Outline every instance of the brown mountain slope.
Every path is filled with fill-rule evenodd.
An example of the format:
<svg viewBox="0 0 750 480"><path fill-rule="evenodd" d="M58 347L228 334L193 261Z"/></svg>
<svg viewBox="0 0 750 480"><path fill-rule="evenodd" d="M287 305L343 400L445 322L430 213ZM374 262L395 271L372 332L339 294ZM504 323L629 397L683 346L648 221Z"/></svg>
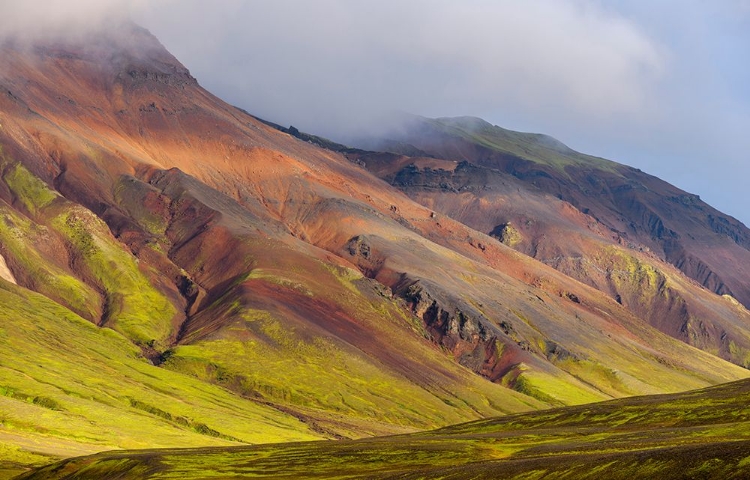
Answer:
<svg viewBox="0 0 750 480"><path fill-rule="evenodd" d="M512 132L471 117L432 119L414 117L409 120L403 130L393 134L388 140L368 140L369 145L378 144L388 150L397 151L405 145L437 157L457 161L468 161L476 165L510 174L541 191L562 199L595 218L626 241L645 246L711 290L721 294L730 294L746 305L750 305L750 273L745 266L750 259L750 231L740 222L712 208L697 197L636 169L573 151L558 141L543 135Z"/></svg>
<svg viewBox="0 0 750 480"><path fill-rule="evenodd" d="M734 321L726 309L742 309L733 298L744 299L750 258L745 239L749 231L739 222L721 214L696 198L662 181L621 165L579 154L545 137L506 131L476 119L426 119L398 138L445 159L379 154L351 154L373 171L423 204L497 238L504 243L606 293L665 333L745 366L750 362L746 320ZM726 298L716 299L678 272L676 268Z"/></svg>
<svg viewBox="0 0 750 480"><path fill-rule="evenodd" d="M0 144L3 148L0 199L7 219L0 229L2 254L19 285L43 294L99 326L112 328L131 340L155 365L219 385L239 395L296 415L323 436L356 436L441 425L496 414L635 394L683 390L748 376L746 371L659 333L605 295L466 226L423 207L342 156L280 133L207 93L146 31L125 25L98 35L88 45L59 43L27 48L6 43L0 56ZM737 324L746 321L747 311L727 308L725 315Z"/></svg>

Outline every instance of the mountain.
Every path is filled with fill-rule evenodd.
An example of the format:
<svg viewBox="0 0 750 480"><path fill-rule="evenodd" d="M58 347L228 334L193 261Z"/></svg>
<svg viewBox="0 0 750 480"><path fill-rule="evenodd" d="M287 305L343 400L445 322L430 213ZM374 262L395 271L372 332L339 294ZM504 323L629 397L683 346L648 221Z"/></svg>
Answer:
<svg viewBox="0 0 750 480"><path fill-rule="evenodd" d="M693 478L716 479L743 479L750 475L750 443L747 439L750 392L750 383L742 381L685 394L650 396L515 415L463 424L428 432L382 438L332 442L312 442L248 447L110 452L60 462L22 477L26 479L170 478L205 479L251 476L255 478L367 478L526 479L531 478L622 479L643 478L678 479Z"/></svg>
<svg viewBox="0 0 750 480"><path fill-rule="evenodd" d="M359 145L388 151L392 154L359 152L349 155L420 203L457 220L602 291L663 332L740 365L750 366L750 344L744 315L739 322L725 310L750 306L750 231L742 223L714 209L695 196L636 169L576 152L551 137L509 131L472 117L432 119L409 117L402 127L385 138L364 139ZM705 289L724 297L725 303L706 293Z"/></svg>
<svg viewBox="0 0 750 480"><path fill-rule="evenodd" d="M642 394L677 392L749 377L746 369L678 340L649 324L631 305L505 245L503 235L488 235L418 202L341 153L293 137L212 96L149 32L126 22L70 40L50 40L29 44L6 41L0 48L0 250L0 297L0 405L1 469L20 470L59 458L111 449L230 445L405 433L506 414ZM633 295L652 294L704 307L706 324L723 326L741 353L750 315L744 307L694 284L664 262L658 264L672 290L648 290L661 282L646 251L624 256ZM453 160L432 158L421 160L442 165ZM550 216L564 203L549 203ZM392 161L392 153L371 154Z"/></svg>

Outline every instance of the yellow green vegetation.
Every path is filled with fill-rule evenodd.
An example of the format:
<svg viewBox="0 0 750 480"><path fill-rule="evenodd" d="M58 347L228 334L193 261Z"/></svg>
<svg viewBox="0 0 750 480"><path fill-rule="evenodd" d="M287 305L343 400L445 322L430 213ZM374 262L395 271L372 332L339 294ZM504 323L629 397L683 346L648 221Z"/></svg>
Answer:
<svg viewBox="0 0 750 480"><path fill-rule="evenodd" d="M457 425L425 433L349 441L270 445L232 449L192 449L167 451L117 452L70 460L41 469L25 478L54 480L72 474L81 480L107 477L204 479L219 478L324 478L328 479L369 478L416 478L601 479L657 478L662 479L705 478L740 479L750 477L750 381L742 381L694 392L634 398L509 416Z"/></svg>
<svg viewBox="0 0 750 480"><path fill-rule="evenodd" d="M139 268L137 259L121 244L113 238L106 224L89 210L65 200L20 164L13 164L7 167L3 180L39 223L34 222L15 213L12 209L1 206L0 238L14 260L25 269L35 289L62 303L90 320L99 320L99 311L105 314L102 322L120 331L137 343L161 347L172 334L172 320L177 311L164 295L151 285L146 275ZM58 241L60 250L69 247L72 256L81 262L86 277L93 283L93 288L48 258L44 258L35 247L49 243L50 238ZM40 225L47 222L51 227Z"/></svg>
<svg viewBox="0 0 750 480"><path fill-rule="evenodd" d="M611 161L575 152L553 138L544 135L511 131L492 125L485 121L477 118L464 117L458 118L424 119L430 125L445 132L465 139L496 151L508 153L532 162L550 166L562 171L568 165L583 165L615 173L617 164Z"/></svg>
<svg viewBox="0 0 750 480"><path fill-rule="evenodd" d="M16 445L7 441L17 440L17 437L10 439L0 434L0 465L0 479L4 480L9 479L25 471L31 466L41 466L50 463L55 457L27 451ZM80 454L89 452L78 452Z"/></svg>
<svg viewBox="0 0 750 480"><path fill-rule="evenodd" d="M321 437L292 416L241 398L223 389L182 374L153 366L139 355L141 351L120 334L109 329L101 329L41 295L0 280L0 375L0 444L10 443L19 448L0 448L0 469L44 463L51 457L60 457L110 449L129 448L221 445L314 439Z"/></svg>
<svg viewBox="0 0 750 480"><path fill-rule="evenodd" d="M36 215L41 209L52 203L55 199L60 198L59 194L48 188L44 182L35 176L19 163L16 163L9 166L6 170L3 179L9 187L32 215Z"/></svg>
<svg viewBox="0 0 750 480"><path fill-rule="evenodd" d="M112 237L106 224L91 212L79 206L70 206L52 219L52 225L77 251L97 285L103 290L107 315L103 320L104 325L111 326L139 344L162 346L172 333L172 319L177 312L175 308L162 293L152 286L145 274L140 270L136 258Z"/></svg>
<svg viewBox="0 0 750 480"><path fill-rule="evenodd" d="M523 237L519 231L509 223L502 226L502 228L497 235L498 239L504 244L510 247L514 247L523 241Z"/></svg>
<svg viewBox="0 0 750 480"><path fill-rule="evenodd" d="M530 370L522 372L516 379L513 386L515 390L553 405L573 405L594 402L604 400L607 396L582 383L570 378L563 379L541 372Z"/></svg>
<svg viewBox="0 0 750 480"><path fill-rule="evenodd" d="M613 398L617 398L626 395L635 395L637 392L626 384L620 376L617 371L607 367L596 361L591 360L573 359L565 359L554 362L556 366L569 373L587 385L594 385L596 389Z"/></svg>
<svg viewBox="0 0 750 480"><path fill-rule="evenodd" d="M270 273L260 268L256 268L248 275L243 278L243 280L250 279L258 279L284 287L295 290L304 295L312 297L313 296L313 292L301 283L288 278L281 272L275 273Z"/></svg>
<svg viewBox="0 0 750 480"><path fill-rule="evenodd" d="M122 175L115 185L113 191L115 202L122 208L148 232L158 237L163 237L167 228L167 221L157 212L150 211L144 203L149 194L158 197L158 191L153 187L133 177Z"/></svg>
<svg viewBox="0 0 750 480"><path fill-rule="evenodd" d="M668 296L668 284L665 275L646 262L642 262L636 257L614 246L604 248L598 259L608 268L608 277L613 284L620 289L625 289L642 292L641 303L646 304L661 292Z"/></svg>
<svg viewBox="0 0 750 480"><path fill-rule="evenodd" d="M750 368L750 351L749 349L738 346L734 340L730 340L728 350L731 357L734 361L739 363L746 368Z"/></svg>
<svg viewBox="0 0 750 480"><path fill-rule="evenodd" d="M18 213L5 204L0 204L0 243L10 259L22 270L22 277L27 278L37 291L67 306L77 313L92 321L99 318L100 302L98 293L79 279L66 270L67 266L59 265L51 258L55 247L55 232L43 225ZM5 168L2 178L16 197L31 215L35 217L55 200L61 197L19 163L11 163L3 156L1 166ZM58 241L57 249L64 249L64 245ZM44 254L45 249L49 254Z"/></svg>
<svg viewBox="0 0 750 480"><path fill-rule="evenodd" d="M95 290L45 255L40 252L42 247L48 247L56 233L45 226L37 224L0 203L0 242L8 257L22 270L23 275L29 278L35 290L65 305L77 313L92 321L98 319L100 306L99 294ZM59 248L64 248L61 243Z"/></svg>
<svg viewBox="0 0 750 480"><path fill-rule="evenodd" d="M344 268L327 267L313 260L302 270L277 266L259 268L240 278L228 293L202 312L195 320L199 324L202 318L221 319L225 327L209 334L211 324L187 333L188 342L171 349L164 366L226 387L246 396L254 396L304 413L325 422L333 416L344 419L338 424L326 427L339 434L351 436L418 428L431 428L489 415L539 408L545 404L483 379L455 364L451 358L424 340L421 330L410 316L372 282ZM273 291L273 300L264 292L265 309L254 308L242 291ZM291 253L274 260L293 264L300 260ZM339 335L333 335L315 323L324 321ZM345 426L353 423L365 427L359 432Z"/></svg>

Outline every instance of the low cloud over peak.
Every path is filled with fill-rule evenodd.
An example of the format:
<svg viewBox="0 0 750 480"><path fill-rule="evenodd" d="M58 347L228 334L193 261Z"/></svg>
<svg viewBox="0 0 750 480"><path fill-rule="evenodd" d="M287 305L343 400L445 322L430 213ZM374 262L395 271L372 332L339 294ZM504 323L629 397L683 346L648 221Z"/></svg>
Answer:
<svg viewBox="0 0 750 480"><path fill-rule="evenodd" d="M123 0L25 0L21 1L9 0L3 0L0 4L0 14L2 18L0 25L0 37L11 38L22 41L31 41L62 38L67 39L79 38L94 30L98 30L103 26L114 21L119 22L127 18L130 10L136 7L136 3Z"/></svg>
<svg viewBox="0 0 750 480"><path fill-rule="evenodd" d="M373 4L336 0L312 2L229 2L231 8L217 10L196 0L152 5L142 12L143 19L160 25L153 30L164 32L164 40L210 87L259 114L330 134L353 128L368 128L365 119L383 111L396 109L434 116L468 113L487 116L489 112L523 110L530 115L569 115L571 111L594 122L615 115L642 115L664 69L665 58L659 46L627 19L592 2L551 0L450 2L420 0L405 2L386 0ZM180 22L159 23L167 8L181 9ZM193 33L186 43L181 31L187 27Z"/></svg>
<svg viewBox="0 0 750 480"><path fill-rule="evenodd" d="M217 4L194 0L164 0L156 3L143 0L5 0L0 6L3 19L0 35L23 40L54 38L84 38L88 32L131 17L153 31L210 88L223 97L262 116L324 134L340 136L372 128L372 120L393 109L431 116L473 114L501 121L496 112L507 112L506 117L568 118L593 124L618 116L647 116L667 61L663 49L631 21L591 0L474 0L466 3L443 0L382 1L372 4L357 1L321 0L316 2L227 0Z"/></svg>

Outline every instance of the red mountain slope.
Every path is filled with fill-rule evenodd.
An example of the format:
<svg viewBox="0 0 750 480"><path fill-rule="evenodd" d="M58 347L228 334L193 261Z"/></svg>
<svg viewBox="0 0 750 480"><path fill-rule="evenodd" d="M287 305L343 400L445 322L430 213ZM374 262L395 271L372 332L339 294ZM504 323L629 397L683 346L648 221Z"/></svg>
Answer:
<svg viewBox="0 0 750 480"><path fill-rule="evenodd" d="M665 333L745 366L750 364L750 346L745 330L748 324L742 315L738 322L728 310L744 310L737 302L749 304L747 288L750 283L750 232L741 223L713 209L698 198L645 173L611 162L580 154L545 136L506 131L475 118L429 120L414 118L409 128L395 136L396 141L379 141L384 149L419 151L434 158L362 153L354 154L375 173L406 192L413 199L492 237L604 292ZM725 298L709 295L696 282Z"/></svg>

